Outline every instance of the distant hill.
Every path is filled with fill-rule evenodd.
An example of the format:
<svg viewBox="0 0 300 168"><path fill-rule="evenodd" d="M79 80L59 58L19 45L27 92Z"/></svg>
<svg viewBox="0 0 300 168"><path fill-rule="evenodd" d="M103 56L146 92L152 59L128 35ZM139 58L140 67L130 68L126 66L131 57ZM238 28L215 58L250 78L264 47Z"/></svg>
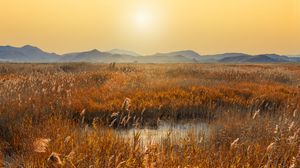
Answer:
<svg viewBox="0 0 300 168"><path fill-rule="evenodd" d="M141 55L135 52L121 49L113 49L106 52L108 52L108 53L121 55L136 56L141 56Z"/></svg>
<svg viewBox="0 0 300 168"><path fill-rule="evenodd" d="M228 57L224 58L218 61L220 62L224 62L243 63L268 63L285 62L291 62L290 58L286 56L282 56L275 54L263 54L259 55L253 56L248 55L244 55Z"/></svg>
<svg viewBox="0 0 300 168"><path fill-rule="evenodd" d="M211 62L220 63L266 63L289 62L300 62L300 57L292 56L287 56L274 54L270 54L252 55L241 53L229 53L210 55L201 55L196 52L192 50L187 50L177 51L165 53L158 53L151 55L143 56L137 53L130 51L118 49L113 49L109 51L103 52L95 49L88 51L64 54L65 55L60 55L53 53L46 52L36 47L29 45L27 45L22 47L0 46L0 62L31 62L35 63L40 62L84 62L107 63L115 62L120 63L194 63L198 62L207 63Z"/></svg>
<svg viewBox="0 0 300 168"><path fill-rule="evenodd" d="M292 62L300 62L300 56L298 57L289 57L289 61Z"/></svg>
<svg viewBox="0 0 300 168"><path fill-rule="evenodd" d="M236 63L244 62L248 62L246 61L250 59L254 56L244 55L238 55L240 56L225 57L217 61L220 62L238 62Z"/></svg>
<svg viewBox="0 0 300 168"><path fill-rule="evenodd" d="M95 49L94 50L86 51L82 52L70 53L62 55L61 59L59 60L64 61L68 61L66 62L70 61L72 62L79 61L96 61L102 58L103 56L104 58L104 54L101 52Z"/></svg>
<svg viewBox="0 0 300 168"><path fill-rule="evenodd" d="M197 62L201 57L199 54L194 51L190 50L185 50L181 51L178 51L166 53L157 53L153 55L144 56L139 58L140 62L149 63L171 63L190 62Z"/></svg>
<svg viewBox="0 0 300 168"><path fill-rule="evenodd" d="M60 61L67 62L100 62L104 63L115 62L122 62L120 63L127 62L132 62L133 58L133 56L126 55L114 54L107 52L102 52L98 50L94 49L94 50L83 52L73 53L62 55Z"/></svg>
<svg viewBox="0 0 300 168"><path fill-rule="evenodd" d="M45 52L38 48L33 46L27 45L26 46L20 47L4 46L0 46L0 59L12 62L53 62L58 60L59 59L59 55L52 53Z"/></svg>
<svg viewBox="0 0 300 168"><path fill-rule="evenodd" d="M112 62L119 62L124 63L128 62L145 63L183 63L194 62L198 59L200 59L200 55L197 53L193 51L189 50L172 52L168 53L159 53L152 55L144 56L140 56L133 52L128 51L124 50L115 50L107 52L101 52L97 50L91 50L91 51L76 53L72 53L63 55L61 61L77 62L81 61L86 62L105 62L103 63Z"/></svg>
<svg viewBox="0 0 300 168"><path fill-rule="evenodd" d="M166 53L157 53L153 55L149 55L152 56L169 56L167 57L182 56L188 58L198 58L196 59L200 58L200 56L197 52L190 50L184 50L182 51L178 51Z"/></svg>
<svg viewBox="0 0 300 168"><path fill-rule="evenodd" d="M178 55L191 59L200 59L200 55L196 52L192 50L185 50L181 51L177 51L168 53L168 55L173 56L178 56Z"/></svg>
<svg viewBox="0 0 300 168"><path fill-rule="evenodd" d="M250 55L242 53L226 53L222 54L210 55L205 55L201 57L201 62L219 62L219 61L223 62L222 60L224 59L226 60L228 57L228 60L235 60L235 58L239 58L246 57L250 56ZM225 62L227 61L223 61Z"/></svg>

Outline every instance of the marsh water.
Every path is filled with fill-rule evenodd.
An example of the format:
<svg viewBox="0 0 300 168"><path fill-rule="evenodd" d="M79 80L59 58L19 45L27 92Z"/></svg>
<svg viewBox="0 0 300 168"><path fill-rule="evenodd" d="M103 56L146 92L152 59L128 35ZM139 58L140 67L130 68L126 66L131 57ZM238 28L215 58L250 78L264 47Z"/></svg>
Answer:
<svg viewBox="0 0 300 168"><path fill-rule="evenodd" d="M135 128L120 130L116 130L116 131L121 137L128 138L133 141L134 135L135 135L139 134L139 138L142 145L146 145L152 143L158 143L162 142L170 136L170 140L174 141L178 141L183 140L191 135L192 136L196 138L200 141L202 140L209 135L210 129L210 127L208 123L201 121L196 120L194 121L188 121L174 122L162 122L159 124L157 128Z"/></svg>

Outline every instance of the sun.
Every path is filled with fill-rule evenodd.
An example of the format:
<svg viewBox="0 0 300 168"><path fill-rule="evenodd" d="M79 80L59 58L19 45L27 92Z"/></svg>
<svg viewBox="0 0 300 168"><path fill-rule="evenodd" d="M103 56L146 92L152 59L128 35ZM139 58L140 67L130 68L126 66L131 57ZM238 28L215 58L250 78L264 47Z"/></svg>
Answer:
<svg viewBox="0 0 300 168"><path fill-rule="evenodd" d="M140 28L145 29L149 28L153 25L154 21L154 17L153 13L152 13L148 10L143 9L142 11L141 9L137 11L136 12L134 16L134 21L137 27Z"/></svg>
<svg viewBox="0 0 300 168"><path fill-rule="evenodd" d="M122 40L128 39L129 42L126 44L132 44L135 40L136 46L149 45L156 45L158 40L164 37L165 28L167 27L166 24L167 23L165 15L165 11L158 6L151 4L152 3L147 4L141 3L143 4L138 4L134 6L129 6L122 11L122 13L119 17L118 24L116 27L117 37Z"/></svg>

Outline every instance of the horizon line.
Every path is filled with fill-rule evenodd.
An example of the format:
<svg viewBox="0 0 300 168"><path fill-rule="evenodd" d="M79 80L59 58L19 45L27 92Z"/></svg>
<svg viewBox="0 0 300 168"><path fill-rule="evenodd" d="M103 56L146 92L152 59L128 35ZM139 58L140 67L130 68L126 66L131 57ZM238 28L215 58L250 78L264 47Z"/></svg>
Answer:
<svg viewBox="0 0 300 168"><path fill-rule="evenodd" d="M269 55L274 54L282 56L292 56L290 57L296 56L300 56L300 52L299 54L285 54L274 52L268 52L262 53L264 52L258 53L251 53L240 51L230 51L224 52L212 53L200 54L202 53L198 51L193 49L180 49L164 51L154 52L150 54L146 54L138 52L137 52L134 50L127 49L121 48L113 48L106 50L102 50L97 48L93 48L77 51L72 51L61 53L53 51L49 51L48 49L42 49L44 48L37 46L39 45L31 44L27 44L16 46L8 44L4 45L0 45L0 47L6 47L23 48L27 46L29 46L37 48L45 52L50 53L56 54L62 56L67 54L76 53L87 52L91 51L96 50L100 52L104 52L109 53L110 51L115 49L120 50L132 52L137 54L140 56L149 56L159 54L163 54L175 52L186 51L191 51L196 53L201 56L207 56L223 54L244 54L252 56L261 55Z"/></svg>

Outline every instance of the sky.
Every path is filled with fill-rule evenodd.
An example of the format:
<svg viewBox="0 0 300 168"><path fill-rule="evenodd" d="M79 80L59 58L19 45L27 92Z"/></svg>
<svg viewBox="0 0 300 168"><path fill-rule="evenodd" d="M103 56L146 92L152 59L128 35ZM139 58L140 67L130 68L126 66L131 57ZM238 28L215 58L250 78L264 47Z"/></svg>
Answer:
<svg viewBox="0 0 300 168"><path fill-rule="evenodd" d="M104 51L116 48L131 50L143 54L153 54L159 52L163 52L190 49L202 54L212 54L228 52L242 52L252 54L272 53L285 54L300 54L300 0L0 0L0 45L22 46L28 44L40 47L45 50L61 54L70 52L90 50L95 48Z"/></svg>

